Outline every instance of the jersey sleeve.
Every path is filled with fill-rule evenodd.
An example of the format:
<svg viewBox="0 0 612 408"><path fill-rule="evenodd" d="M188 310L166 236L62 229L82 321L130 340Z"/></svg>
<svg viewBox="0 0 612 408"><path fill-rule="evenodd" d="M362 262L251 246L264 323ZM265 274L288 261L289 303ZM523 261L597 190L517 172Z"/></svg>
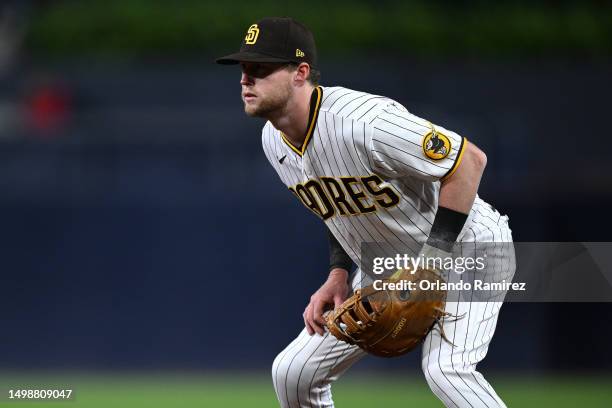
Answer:
<svg viewBox="0 0 612 408"><path fill-rule="evenodd" d="M443 180L451 176L460 164L467 140L454 132L433 124L408 112L401 104L391 101L377 116L372 123L372 136L369 148L374 168L391 177L401 177L410 176L429 181Z"/></svg>
<svg viewBox="0 0 612 408"><path fill-rule="evenodd" d="M262 147L265 155L268 160L273 167L274 163L272 159L273 152L272 151L272 147L271 132L268 121L262 129Z"/></svg>

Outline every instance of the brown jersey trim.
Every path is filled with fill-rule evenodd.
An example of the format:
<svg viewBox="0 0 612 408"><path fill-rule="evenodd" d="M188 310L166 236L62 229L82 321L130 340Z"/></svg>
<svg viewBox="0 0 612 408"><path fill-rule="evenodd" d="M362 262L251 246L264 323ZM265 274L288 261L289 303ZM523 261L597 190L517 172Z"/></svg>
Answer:
<svg viewBox="0 0 612 408"><path fill-rule="evenodd" d="M459 150L457 154L457 157L453 165L448 171L440 180L440 181L444 181L451 177L457 169L461 163L466 146L467 142L468 144L467 138L463 137L462 136L461 146L460 144Z"/></svg>
<svg viewBox="0 0 612 408"><path fill-rule="evenodd" d="M302 157L312 137L316 125L321 104L322 96L322 91L321 87L316 87L313 92L311 97L310 106L310 110L307 131L304 140L302 144L299 148L290 143L290 142L282 131L280 132L282 139L294 152Z"/></svg>

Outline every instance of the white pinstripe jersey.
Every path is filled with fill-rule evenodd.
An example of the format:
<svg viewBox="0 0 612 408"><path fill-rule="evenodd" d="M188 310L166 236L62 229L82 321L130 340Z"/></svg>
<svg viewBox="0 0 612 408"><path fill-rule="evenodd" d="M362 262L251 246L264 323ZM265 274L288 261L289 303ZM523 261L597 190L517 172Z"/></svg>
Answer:
<svg viewBox="0 0 612 408"><path fill-rule="evenodd" d="M317 87L312 95L309 122L303 146L295 147L268 121L263 128L262 141L265 154L285 185L311 210L324 221L354 262L359 265L361 243L382 243L400 253L416 254L426 240L437 210L440 180L450 176L460 163L466 140L453 132L431 123L410 113L400 104L388 98L339 87ZM478 197L475 204L489 211ZM473 215L473 209L464 230L468 227Z"/></svg>

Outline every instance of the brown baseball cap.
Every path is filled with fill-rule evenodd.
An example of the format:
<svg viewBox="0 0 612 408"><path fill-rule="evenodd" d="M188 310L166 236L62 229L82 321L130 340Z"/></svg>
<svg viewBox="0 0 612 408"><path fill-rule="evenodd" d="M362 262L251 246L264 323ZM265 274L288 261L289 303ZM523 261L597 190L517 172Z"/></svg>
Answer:
<svg viewBox="0 0 612 408"><path fill-rule="evenodd" d="M304 25L290 17L268 17L260 20L248 28L246 35L238 52L216 59L217 63L226 65L237 64L241 62L292 62L296 63L305 62L315 68L317 64L317 55L313 33Z"/></svg>

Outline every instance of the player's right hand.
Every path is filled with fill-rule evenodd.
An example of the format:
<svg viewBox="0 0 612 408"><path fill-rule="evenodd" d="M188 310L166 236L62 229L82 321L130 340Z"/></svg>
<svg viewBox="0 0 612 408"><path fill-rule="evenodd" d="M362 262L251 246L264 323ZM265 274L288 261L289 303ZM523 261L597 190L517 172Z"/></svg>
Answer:
<svg viewBox="0 0 612 408"><path fill-rule="evenodd" d="M304 321L307 332L312 336L315 332L322 336L325 331L325 320L322 314L327 310L340 306L348 296L349 290L348 277L349 273L345 269L337 268L331 271L327 280L311 297L309 302L303 314Z"/></svg>

